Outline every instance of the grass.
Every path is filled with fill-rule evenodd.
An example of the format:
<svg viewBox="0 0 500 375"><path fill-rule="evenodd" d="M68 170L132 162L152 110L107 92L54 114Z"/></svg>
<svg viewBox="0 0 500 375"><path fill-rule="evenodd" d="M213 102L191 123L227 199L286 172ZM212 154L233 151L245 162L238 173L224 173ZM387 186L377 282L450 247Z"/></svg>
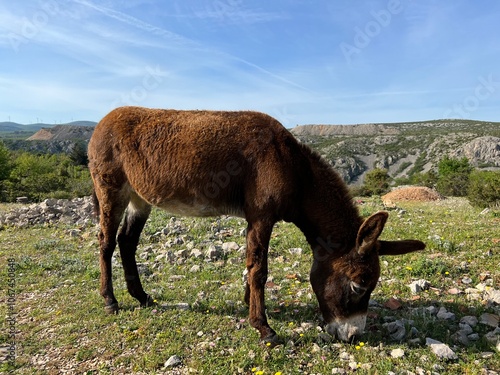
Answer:
<svg viewBox="0 0 500 375"><path fill-rule="evenodd" d="M266 292L267 310L271 325L288 343L270 350L259 343L257 332L249 326L243 296L242 274L244 263L242 251L234 251L219 261L209 262L194 258L172 264L165 261L154 261L157 251L175 236L158 234L170 219L165 213L155 210L147 224L138 251L139 262L149 262L151 273L142 277L145 288L159 303L159 307L139 309L136 301L128 295L119 261L114 264L114 288L122 309L118 315L105 315L98 291L99 270L96 226L81 228L81 236L71 236L69 226L41 226L22 229L7 227L0 231L0 286L2 290L0 316L7 316L6 290L10 281L7 265L9 258L15 261L16 361L0 363L0 371L13 371L17 374L55 374L61 372L91 374L137 373L141 374L182 373L217 374L331 374L333 368L349 369L350 361L358 374L384 374L390 371L422 371L452 374L480 374L482 366L492 370L500 368L499 354L486 359L483 352L495 352L494 345L482 339L466 347L456 344L451 337L458 328L458 320L465 315L480 316L483 312L498 313L498 307L488 306L481 301L469 301L465 294L454 295L447 292L452 287L464 288L460 281L467 276L473 280L472 286L479 282L482 274L489 273L495 287L499 287L499 216L494 212L482 214L460 198L434 203L408 203L400 205L403 210L392 211L382 239L417 238L425 241L429 247L422 253L383 259L381 281L371 298L381 305L393 296L403 303L402 310L392 311L383 307L372 306L363 340L350 344L330 342L319 334L320 318L316 301L308 281L311 253L301 233L292 224L280 223L275 227L270 250L270 284ZM235 218L207 219L176 218L185 228L180 234L184 242L167 249L173 252L192 247L204 249L211 243L220 243L220 239L245 244L240 232L245 226L244 220ZM401 342L392 342L382 325L391 318L412 320L417 332ZM455 361L439 361L425 344L425 336L447 343L460 357ZM458 316L457 322L444 322L429 315L425 309L431 305L446 308ZM423 277L431 283L431 289L414 297L407 286L412 281ZM360 206L361 214L366 215L382 208L380 201L371 200ZM172 369L163 368L165 361L172 355L180 356L183 366ZM7 320L1 320L0 343L9 341ZM405 351L404 358L392 358L389 353L398 347ZM491 329L478 324L476 331L482 336ZM303 247L303 254L290 254L288 248ZM189 309L178 308L179 303L189 303ZM190 272L194 265L200 266L199 272Z"/></svg>

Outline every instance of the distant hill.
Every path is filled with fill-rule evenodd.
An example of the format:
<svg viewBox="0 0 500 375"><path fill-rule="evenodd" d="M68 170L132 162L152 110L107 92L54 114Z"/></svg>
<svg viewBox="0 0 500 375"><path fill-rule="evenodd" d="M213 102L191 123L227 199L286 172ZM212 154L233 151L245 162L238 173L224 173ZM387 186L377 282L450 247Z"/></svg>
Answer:
<svg viewBox="0 0 500 375"><path fill-rule="evenodd" d="M439 161L446 155L453 157L467 157L472 165L478 168L494 170L500 170L500 123L465 120L433 120L435 121L401 123L346 125L301 125L290 130L298 139L314 148L328 160L342 176L345 181L351 184L361 184L366 173L373 168L386 168L392 178L407 177L415 173L428 171L436 167Z"/></svg>
<svg viewBox="0 0 500 375"><path fill-rule="evenodd" d="M70 124L72 125L57 125L50 128L43 128L27 139L29 141L41 140L48 141L75 140L89 140L93 132L94 128L93 126L85 125L74 125L75 123ZM78 123L83 123L81 122L75 122Z"/></svg>
<svg viewBox="0 0 500 375"><path fill-rule="evenodd" d="M27 124L26 125L13 122L0 122L0 132L17 132L15 131L24 132L24 131L31 132L35 132L43 128L51 128L55 126L60 126L60 125L52 124L41 123ZM93 127L98 123L91 121L75 121L65 124L61 124L61 125L80 126L89 126Z"/></svg>

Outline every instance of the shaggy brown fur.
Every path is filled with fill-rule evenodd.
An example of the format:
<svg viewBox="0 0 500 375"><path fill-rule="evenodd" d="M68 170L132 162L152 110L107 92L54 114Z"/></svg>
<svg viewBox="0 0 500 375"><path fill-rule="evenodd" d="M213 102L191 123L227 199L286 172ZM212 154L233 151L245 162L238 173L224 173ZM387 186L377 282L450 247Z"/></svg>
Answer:
<svg viewBox="0 0 500 375"><path fill-rule="evenodd" d="M153 204L178 215L207 216L227 214L244 217L248 221L247 252L248 283L244 299L249 305L249 323L260 332L261 339L273 343L277 340L276 334L268 324L265 313L264 290L268 272L268 246L274 224L280 220L293 222L301 229L314 252L311 281L326 323L332 324L330 331L346 341L363 329L348 319L366 313L369 297L379 278L379 255L401 253L423 249L425 245L421 241L391 242L377 241L387 218L387 213L378 213L363 222L352 202L345 184L327 163L307 147L299 143L278 121L262 113L248 112L185 111L122 107L112 111L97 125L89 145L89 166L94 183L95 198L99 205L101 231L100 236L101 293L109 312L116 312L118 308L111 281L111 257L118 241L129 293L143 305L150 305L153 299L144 292L138 275L135 254L139 237ZM125 217L120 230L119 226L125 211Z"/></svg>

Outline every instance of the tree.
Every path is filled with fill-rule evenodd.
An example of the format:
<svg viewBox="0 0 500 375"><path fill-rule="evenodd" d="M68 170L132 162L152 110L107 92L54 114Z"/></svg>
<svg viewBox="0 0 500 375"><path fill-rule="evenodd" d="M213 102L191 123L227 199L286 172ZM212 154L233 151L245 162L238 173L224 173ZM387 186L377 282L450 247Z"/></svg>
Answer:
<svg viewBox="0 0 500 375"><path fill-rule="evenodd" d="M459 159L446 156L438 163L438 173L437 188L438 192L446 196L466 196L469 184L469 177L473 169L466 157Z"/></svg>
<svg viewBox="0 0 500 375"><path fill-rule="evenodd" d="M7 179L9 177L11 168L11 159L9 150L7 149L2 141L0 141L0 181Z"/></svg>
<svg viewBox="0 0 500 375"><path fill-rule="evenodd" d="M74 165L88 166L88 163L87 148L83 142L76 142L73 147L69 155L70 158Z"/></svg>
<svg viewBox="0 0 500 375"><path fill-rule="evenodd" d="M66 188L66 182L64 176L61 176L61 157L54 155L43 155L39 156L27 153L23 153L16 158L14 162L14 167L11 171L8 184L10 192L10 198L13 199L17 196L25 196L32 198L40 199L51 192L60 190L64 191Z"/></svg>
<svg viewBox="0 0 500 375"><path fill-rule="evenodd" d="M391 178L389 175L387 170L385 169L376 168L368 172L365 177L364 184L362 189L363 195L380 195L388 191L389 185Z"/></svg>
<svg viewBox="0 0 500 375"><path fill-rule="evenodd" d="M468 198L471 204L482 208L491 207L500 207L500 172L488 171L473 171L470 176L470 182L468 190Z"/></svg>

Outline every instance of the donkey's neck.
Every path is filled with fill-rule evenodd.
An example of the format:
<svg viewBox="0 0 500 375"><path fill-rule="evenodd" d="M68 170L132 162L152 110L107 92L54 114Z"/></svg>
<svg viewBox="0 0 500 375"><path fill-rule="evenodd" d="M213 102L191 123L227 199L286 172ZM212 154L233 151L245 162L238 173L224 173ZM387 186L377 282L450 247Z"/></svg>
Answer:
<svg viewBox="0 0 500 375"><path fill-rule="evenodd" d="M305 150L308 161L308 173L306 173L310 178L304 181L301 211L295 223L304 234L312 249L324 249L331 255L340 255L352 248L355 242L358 230L361 224L362 220L346 185L338 174L322 159L315 152Z"/></svg>

